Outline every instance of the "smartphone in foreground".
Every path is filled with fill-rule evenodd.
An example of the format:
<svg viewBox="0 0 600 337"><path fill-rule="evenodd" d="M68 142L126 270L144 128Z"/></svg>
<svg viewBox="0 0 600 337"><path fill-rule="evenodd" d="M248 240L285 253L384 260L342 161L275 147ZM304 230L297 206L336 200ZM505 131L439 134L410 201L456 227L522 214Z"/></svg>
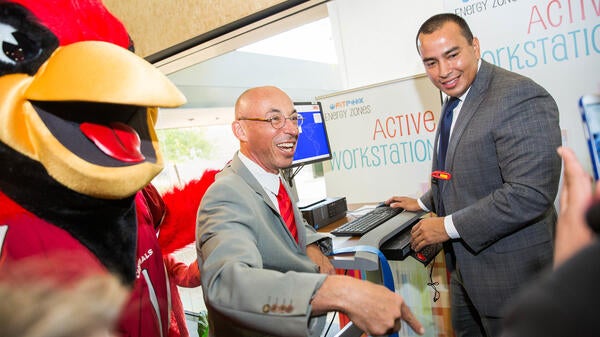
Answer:
<svg viewBox="0 0 600 337"><path fill-rule="evenodd" d="M600 95L591 94L587 95L584 95L580 98L579 105L582 117L584 128L584 134L587 140L590 153L594 177L597 181L599 178L600 172Z"/></svg>

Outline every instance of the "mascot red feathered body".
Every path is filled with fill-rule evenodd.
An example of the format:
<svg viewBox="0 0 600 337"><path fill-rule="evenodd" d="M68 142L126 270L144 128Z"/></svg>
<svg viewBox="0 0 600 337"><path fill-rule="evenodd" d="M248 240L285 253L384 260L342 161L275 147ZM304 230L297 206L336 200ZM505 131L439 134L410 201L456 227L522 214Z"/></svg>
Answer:
<svg viewBox="0 0 600 337"><path fill-rule="evenodd" d="M194 288L201 285L200 271L196 260L189 264L177 261L173 253L195 242L196 216L201 200L209 186L215 181L217 170L208 169L203 172L200 178L189 181L182 187L175 187L161 196L156 188L151 184L147 185L136 197L138 220L152 225L158 232L158 241L161 248L170 283L171 303L172 310L169 331L169 337L189 337L183 304L179 295L178 287Z"/></svg>
<svg viewBox="0 0 600 337"><path fill-rule="evenodd" d="M99 0L0 0L0 37L2 41L0 61L0 273L21 260L31 258L43 258L56 264L56 270L60 271L60 262L49 257L69 258L77 257L83 274L93 271L113 273L131 287L131 296L117 328L122 335L143 337L166 336L169 322L169 288L161 253L153 226L137 222L134 198L137 192L149 183L162 169L163 164L154 128L158 107L174 107L185 103L185 98L168 79L151 65L131 52L131 41L122 24L108 12Z"/></svg>

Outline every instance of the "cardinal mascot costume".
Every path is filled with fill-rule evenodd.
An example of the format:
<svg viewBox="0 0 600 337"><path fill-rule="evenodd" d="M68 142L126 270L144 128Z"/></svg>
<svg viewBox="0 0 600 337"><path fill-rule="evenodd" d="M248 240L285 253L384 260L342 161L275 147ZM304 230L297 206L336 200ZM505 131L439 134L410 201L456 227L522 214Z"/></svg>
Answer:
<svg viewBox="0 0 600 337"><path fill-rule="evenodd" d="M62 261L76 257L82 274L100 272L116 274L132 291L116 328L121 336L151 337L168 336L170 292L161 250L153 226L137 219L135 195L162 170L163 162L154 128L158 107L175 107L185 103L185 98L169 80L150 64L134 54L132 43L123 25L109 13L99 0L0 0L0 33L2 51L0 63L0 273L7 271L11 264L31 258L47 259L59 273Z"/></svg>

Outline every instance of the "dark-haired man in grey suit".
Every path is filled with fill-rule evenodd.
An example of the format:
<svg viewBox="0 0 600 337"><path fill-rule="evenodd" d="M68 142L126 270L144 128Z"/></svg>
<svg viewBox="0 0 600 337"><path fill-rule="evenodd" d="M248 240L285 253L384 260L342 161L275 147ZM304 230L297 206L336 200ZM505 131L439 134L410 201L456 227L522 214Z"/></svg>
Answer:
<svg viewBox="0 0 600 337"><path fill-rule="evenodd" d="M392 197L386 203L410 210L424 209L434 211L437 216L421 220L412 230L411 247L418 252L428 245L444 243L447 267L451 273L450 288L452 322L457 336L498 336L501 326L503 305L526 283L532 281L538 272L552 262L552 229L556 221L556 212L553 205L558 188L561 166L556 150L561 144L558 109L554 100L547 91L530 79L503 69L481 60L479 41L474 37L464 19L452 14L439 14L428 19L421 27L417 35L417 47L428 75L433 84L446 94L460 100L448 120L450 135L445 158L440 157L440 130L437 134L432 169L448 173L449 180L433 179L431 189L418 199L403 197Z"/></svg>
<svg viewBox="0 0 600 337"><path fill-rule="evenodd" d="M289 204L294 215L286 216L290 208L279 202L278 195L288 189L287 184L280 181L279 171L291 165L301 122L290 98L279 88L269 86L249 89L240 96L235 105L235 120L232 124L233 133L239 139L240 149L206 192L201 202L197 220L197 249L204 295L209 314L209 327L211 336L223 337L244 336L321 336L325 315L329 311L344 312L357 326L370 335L384 335L400 329L400 319L405 321L420 334L424 333L423 327L415 318L400 296L381 285L342 275L336 275L331 264L320 248L327 250L327 246L321 244L331 239L317 232L304 221L294 201ZM295 218L295 225L287 226L285 219Z"/></svg>

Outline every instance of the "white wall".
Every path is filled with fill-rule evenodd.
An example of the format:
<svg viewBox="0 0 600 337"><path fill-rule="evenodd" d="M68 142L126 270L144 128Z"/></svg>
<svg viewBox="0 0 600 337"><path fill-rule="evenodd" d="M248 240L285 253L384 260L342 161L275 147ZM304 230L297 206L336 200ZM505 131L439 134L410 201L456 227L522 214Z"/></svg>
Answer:
<svg viewBox="0 0 600 337"><path fill-rule="evenodd" d="M423 21L435 14L443 11L443 1L439 0L431 1L365 0L340 0L332 2L328 5L336 49L343 81L346 88L352 88L411 76L425 72L415 46L415 39L417 31Z"/></svg>

